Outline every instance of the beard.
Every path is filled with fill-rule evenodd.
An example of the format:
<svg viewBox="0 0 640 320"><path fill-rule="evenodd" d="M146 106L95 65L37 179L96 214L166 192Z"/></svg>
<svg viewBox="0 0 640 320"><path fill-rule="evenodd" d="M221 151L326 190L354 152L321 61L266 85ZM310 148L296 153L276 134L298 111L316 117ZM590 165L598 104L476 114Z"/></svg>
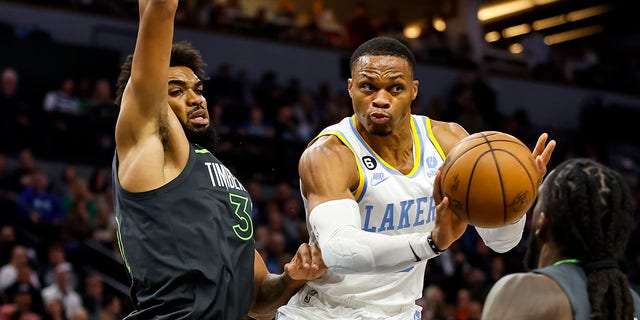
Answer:
<svg viewBox="0 0 640 320"><path fill-rule="evenodd" d="M530 271L538 268L539 253L541 248L541 243L538 237L532 230L529 236L528 246L525 254L524 261L524 267L526 271Z"/></svg>
<svg viewBox="0 0 640 320"><path fill-rule="evenodd" d="M182 126L187 138L190 143L193 143L205 148L213 154L214 148L218 141L218 134L214 127L210 124L203 128L197 129L187 127L184 123L180 122Z"/></svg>

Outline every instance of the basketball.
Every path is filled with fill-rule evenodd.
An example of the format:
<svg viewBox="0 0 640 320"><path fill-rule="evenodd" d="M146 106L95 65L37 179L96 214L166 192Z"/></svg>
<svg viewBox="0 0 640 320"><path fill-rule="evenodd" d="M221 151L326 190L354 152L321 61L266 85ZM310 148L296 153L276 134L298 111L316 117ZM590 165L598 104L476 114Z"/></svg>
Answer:
<svg viewBox="0 0 640 320"><path fill-rule="evenodd" d="M449 198L449 206L456 215L474 226L486 228L495 228L516 222L524 215L533 204L536 197L539 179L534 158L529 148L517 138L511 135L496 131L485 131L473 134L458 142L450 151L442 168L441 177L441 186L443 194Z"/></svg>

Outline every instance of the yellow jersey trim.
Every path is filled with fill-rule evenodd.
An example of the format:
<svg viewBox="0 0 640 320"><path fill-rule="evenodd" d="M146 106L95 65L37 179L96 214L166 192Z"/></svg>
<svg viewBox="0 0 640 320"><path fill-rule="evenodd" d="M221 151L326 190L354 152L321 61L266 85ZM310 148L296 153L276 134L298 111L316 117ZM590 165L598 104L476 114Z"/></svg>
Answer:
<svg viewBox="0 0 640 320"><path fill-rule="evenodd" d="M426 123L426 127L428 134L428 136L434 146L444 161L446 158L446 156L443 150L434 135L433 132L430 118L429 117L425 117Z"/></svg>

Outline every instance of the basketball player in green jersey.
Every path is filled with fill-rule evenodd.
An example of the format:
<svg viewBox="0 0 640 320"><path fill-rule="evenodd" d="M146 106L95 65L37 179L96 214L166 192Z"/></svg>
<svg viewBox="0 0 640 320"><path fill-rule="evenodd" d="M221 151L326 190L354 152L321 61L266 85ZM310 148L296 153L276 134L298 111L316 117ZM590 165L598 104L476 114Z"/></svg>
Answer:
<svg viewBox="0 0 640 320"><path fill-rule="evenodd" d="M626 275L619 269L617 260L621 258L631 235L634 219L632 196L629 189L621 175L608 167L589 159L579 158L565 161L552 170L541 186L537 202L533 210L532 232L526 258L527 267L534 270L529 273L518 273L505 276L496 283L487 297L483 311L482 319L590 320L621 319L640 319L640 297L629 288Z"/></svg>
<svg viewBox="0 0 640 320"><path fill-rule="evenodd" d="M277 307L285 302L306 281L321 276L325 270L317 247L302 244L282 275L269 274L260 256L253 247L252 203L246 190L234 175L207 150L215 140L203 94L204 64L198 51L184 43L173 45L174 19L178 4L178 0L141 0L139 4L140 22L134 54L123 64L118 83L117 100L120 110L115 132L116 148L113 164L114 198L120 250L131 281L131 296L135 309L126 319L242 319L248 316L271 319Z"/></svg>

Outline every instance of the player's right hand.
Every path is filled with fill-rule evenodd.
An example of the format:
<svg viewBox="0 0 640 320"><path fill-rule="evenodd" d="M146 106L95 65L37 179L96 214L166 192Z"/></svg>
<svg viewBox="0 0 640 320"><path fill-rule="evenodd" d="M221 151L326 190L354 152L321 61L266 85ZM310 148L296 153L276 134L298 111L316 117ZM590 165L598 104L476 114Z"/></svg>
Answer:
<svg viewBox="0 0 640 320"><path fill-rule="evenodd" d="M432 238L438 248L445 251L452 243L463 235L468 225L466 220L460 219L449 207L449 198L442 194L441 187L441 170L439 169L436 175L434 182L433 196L436 204L436 213L435 226L432 232Z"/></svg>

